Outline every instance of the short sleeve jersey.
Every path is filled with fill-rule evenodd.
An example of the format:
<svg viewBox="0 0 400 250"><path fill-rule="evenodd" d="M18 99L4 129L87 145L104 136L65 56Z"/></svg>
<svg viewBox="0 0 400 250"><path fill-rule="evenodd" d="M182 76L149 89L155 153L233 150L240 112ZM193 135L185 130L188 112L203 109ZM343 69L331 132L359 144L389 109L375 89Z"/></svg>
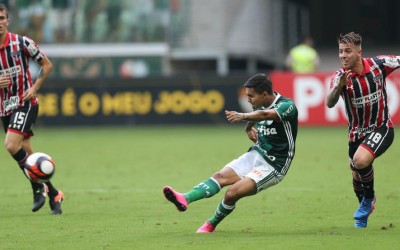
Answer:
<svg viewBox="0 0 400 250"><path fill-rule="evenodd" d="M12 33L6 33L6 39L3 47L0 47L0 75L5 76L9 76L11 79L11 83L8 88L0 89L0 117L10 115L13 109L24 106L37 105L39 99L35 98L27 102L22 102L23 93L33 85L32 79L29 70L29 59L32 58L35 62L40 62L46 55L42 52L34 41L27 37Z"/></svg>
<svg viewBox="0 0 400 250"><path fill-rule="evenodd" d="M362 58L362 62L364 66L364 71L361 75L353 73L350 79L342 90L341 95L345 104L348 121L349 141L353 142L364 138L367 134L384 125L389 127L393 127L393 123L390 117L386 86L386 77L396 69L400 67L400 60L395 56L378 56L373 58ZM332 75L330 85L331 90L338 83L340 76L344 73L345 69L341 68Z"/></svg>
<svg viewBox="0 0 400 250"><path fill-rule="evenodd" d="M276 97L273 103L267 108L262 107L261 109L266 109L275 110L281 119L281 121L265 120L256 123L256 127L258 132L257 137L258 135L257 141L251 148L259 152L267 162L279 172L283 174L286 174L290 166L295 154L295 144L298 127L298 113L297 108L292 100L277 93L275 93Z"/></svg>

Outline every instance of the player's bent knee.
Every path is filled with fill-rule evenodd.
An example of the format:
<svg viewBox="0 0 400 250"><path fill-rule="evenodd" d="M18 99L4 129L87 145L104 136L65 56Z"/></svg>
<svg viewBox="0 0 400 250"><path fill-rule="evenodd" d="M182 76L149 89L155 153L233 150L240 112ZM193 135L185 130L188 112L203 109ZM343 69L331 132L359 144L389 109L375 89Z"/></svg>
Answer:
<svg viewBox="0 0 400 250"><path fill-rule="evenodd" d="M6 141L5 143L5 147L8 152L12 154L15 154L20 149L20 145L16 143L12 142L10 142Z"/></svg>
<svg viewBox="0 0 400 250"><path fill-rule="evenodd" d="M231 178L228 176L220 172L217 172L212 175L212 176L218 183L221 187L224 187L232 184L236 182Z"/></svg>
<svg viewBox="0 0 400 250"><path fill-rule="evenodd" d="M236 203L241 197L239 194L238 190L235 189L235 188L231 188L227 190L224 197L224 203L230 205L232 205Z"/></svg>
<svg viewBox="0 0 400 250"><path fill-rule="evenodd" d="M357 169L362 169L368 167L368 166L372 164L371 163L368 159L364 159L359 157L355 157L353 160L354 168Z"/></svg>

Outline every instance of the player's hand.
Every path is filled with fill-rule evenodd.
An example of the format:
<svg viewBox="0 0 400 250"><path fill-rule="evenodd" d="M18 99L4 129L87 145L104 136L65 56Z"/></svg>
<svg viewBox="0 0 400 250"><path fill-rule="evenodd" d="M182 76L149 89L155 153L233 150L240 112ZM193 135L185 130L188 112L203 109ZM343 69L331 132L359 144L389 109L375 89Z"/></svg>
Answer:
<svg viewBox="0 0 400 250"><path fill-rule="evenodd" d="M340 76L338 86L340 89L345 86L348 81L350 81L351 76L352 72L351 70L345 70L347 71L343 71L345 72Z"/></svg>
<svg viewBox="0 0 400 250"><path fill-rule="evenodd" d="M246 132L250 140L254 142L255 144L257 140L257 130L253 127L249 128L251 129L246 129Z"/></svg>
<svg viewBox="0 0 400 250"><path fill-rule="evenodd" d="M25 101L28 101L36 97L36 89L32 87L30 88L23 94L23 99L21 100Z"/></svg>
<svg viewBox="0 0 400 250"><path fill-rule="evenodd" d="M228 121L232 123L242 121L244 118L244 113L239 113L235 111L231 111L225 110L225 113Z"/></svg>
<svg viewBox="0 0 400 250"><path fill-rule="evenodd" d="M11 80L9 76L0 76L0 89L3 89L9 87L11 84Z"/></svg>

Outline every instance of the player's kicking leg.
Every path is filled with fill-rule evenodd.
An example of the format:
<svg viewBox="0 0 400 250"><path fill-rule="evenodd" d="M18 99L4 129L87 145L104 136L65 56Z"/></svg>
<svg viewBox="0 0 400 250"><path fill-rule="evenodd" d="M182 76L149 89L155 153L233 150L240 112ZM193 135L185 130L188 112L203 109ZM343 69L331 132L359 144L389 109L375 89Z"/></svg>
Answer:
<svg viewBox="0 0 400 250"><path fill-rule="evenodd" d="M180 212L186 211L189 203L205 198L211 197L220 191L221 187L217 181L212 177L200 183L196 186L192 188L192 190L188 192L183 194L176 191L171 187L167 186L163 188L163 192L166 199L173 203Z"/></svg>
<svg viewBox="0 0 400 250"><path fill-rule="evenodd" d="M163 192L166 199L173 203L180 212L182 212L186 211L188 204L188 203L184 195L180 193L175 191L172 187L167 186L163 188Z"/></svg>

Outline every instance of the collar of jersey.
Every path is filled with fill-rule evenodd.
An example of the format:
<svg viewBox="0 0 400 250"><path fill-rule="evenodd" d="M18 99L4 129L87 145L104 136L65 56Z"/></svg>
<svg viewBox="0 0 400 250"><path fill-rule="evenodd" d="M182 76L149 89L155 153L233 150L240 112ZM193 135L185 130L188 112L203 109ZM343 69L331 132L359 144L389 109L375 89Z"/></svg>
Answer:
<svg viewBox="0 0 400 250"><path fill-rule="evenodd" d="M279 93L275 92L274 92L276 96L274 100L269 107L265 108L266 109L270 109L274 106L277 101L281 96Z"/></svg>
<svg viewBox="0 0 400 250"><path fill-rule="evenodd" d="M366 74L370 73L370 66L368 62L365 58L362 58L362 61L364 70L360 76L364 76ZM359 74L352 72L351 76L354 77L354 76ZM343 67L342 66L343 71L343 73L346 69Z"/></svg>

